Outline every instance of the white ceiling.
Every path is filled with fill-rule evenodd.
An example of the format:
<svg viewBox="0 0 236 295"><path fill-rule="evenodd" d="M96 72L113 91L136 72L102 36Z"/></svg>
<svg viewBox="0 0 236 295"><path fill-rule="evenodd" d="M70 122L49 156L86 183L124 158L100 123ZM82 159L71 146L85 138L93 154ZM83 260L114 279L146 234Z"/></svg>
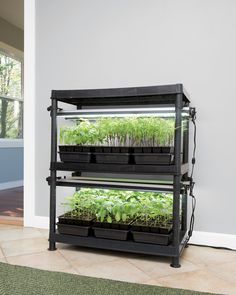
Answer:
<svg viewBox="0 0 236 295"><path fill-rule="evenodd" d="M24 0L0 0L0 17L4 19L10 23L21 29L24 29Z"/></svg>

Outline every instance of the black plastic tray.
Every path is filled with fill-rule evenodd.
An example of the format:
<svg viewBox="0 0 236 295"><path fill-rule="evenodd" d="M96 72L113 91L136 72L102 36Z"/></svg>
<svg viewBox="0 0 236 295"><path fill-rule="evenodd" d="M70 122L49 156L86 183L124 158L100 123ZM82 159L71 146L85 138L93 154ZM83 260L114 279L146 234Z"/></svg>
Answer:
<svg viewBox="0 0 236 295"><path fill-rule="evenodd" d="M95 153L110 153L108 154L113 153L128 153L132 152L132 148L130 147L122 147L116 146L118 147L112 146L94 146L93 149Z"/></svg>
<svg viewBox="0 0 236 295"><path fill-rule="evenodd" d="M117 222L107 223L109 222L104 222L94 221L93 226L94 224L94 227L110 229L127 230L130 228L130 224L133 222L127 223Z"/></svg>
<svg viewBox="0 0 236 295"><path fill-rule="evenodd" d="M154 154L152 153L159 154L173 154L174 152L174 148L175 147L171 146L162 147L164 146L160 146L156 147L133 147L132 150L133 153L137 153L150 154Z"/></svg>
<svg viewBox="0 0 236 295"><path fill-rule="evenodd" d="M167 153L173 154L174 152L174 148L173 146L169 146L147 147L133 147L113 146L94 146L84 145L86 146L78 145L59 145L59 151L62 152L89 152L94 153L92 152L101 153L160 153L169 154Z"/></svg>
<svg viewBox="0 0 236 295"><path fill-rule="evenodd" d="M165 234L169 234L172 230L172 225L168 225L167 227L159 227L149 226L145 225L137 224L134 222L133 224L132 222L131 229L133 231L143 232L152 233Z"/></svg>
<svg viewBox="0 0 236 295"><path fill-rule="evenodd" d="M160 229L159 227L155 227L145 226L137 224L135 224L135 223L131 225L131 229L132 231L145 232L156 233L160 233Z"/></svg>
<svg viewBox="0 0 236 295"><path fill-rule="evenodd" d="M57 226L59 233L63 234L72 235L84 236L88 236L91 230L91 227L89 226L81 226L75 225L63 224L57 223Z"/></svg>
<svg viewBox="0 0 236 295"><path fill-rule="evenodd" d="M129 163L130 155L129 153L94 153L94 154L96 157L96 163L103 164L110 164L108 163L115 164L127 164Z"/></svg>
<svg viewBox="0 0 236 295"><path fill-rule="evenodd" d="M95 219L81 219L70 216L67 215L69 214L64 214L58 217L59 222L57 223L59 224L73 225L80 226L89 226L93 224L93 220Z"/></svg>
<svg viewBox="0 0 236 295"><path fill-rule="evenodd" d="M128 235L129 231L127 230L113 229L97 227L93 227L94 232L94 236L98 238L111 239L116 240L120 240L124 241L127 240Z"/></svg>
<svg viewBox="0 0 236 295"><path fill-rule="evenodd" d="M134 160L137 165L148 164L153 165L157 164L166 165L171 165L173 162L174 157L172 154L152 153L147 154L143 153L135 153L134 156Z"/></svg>
<svg viewBox="0 0 236 295"><path fill-rule="evenodd" d="M64 162L69 162L86 163L90 163L91 161L91 153L89 152L59 152L61 161Z"/></svg>
<svg viewBox="0 0 236 295"><path fill-rule="evenodd" d="M90 146L74 145L59 145L59 151L62 152L85 152L85 153L89 152L93 152L95 151L95 147L94 146Z"/></svg>
<svg viewBox="0 0 236 295"><path fill-rule="evenodd" d="M152 233L147 232L131 231L132 237L133 235L133 239L135 242L144 243L148 243L162 245L168 245L171 239L171 234L166 235L162 234Z"/></svg>

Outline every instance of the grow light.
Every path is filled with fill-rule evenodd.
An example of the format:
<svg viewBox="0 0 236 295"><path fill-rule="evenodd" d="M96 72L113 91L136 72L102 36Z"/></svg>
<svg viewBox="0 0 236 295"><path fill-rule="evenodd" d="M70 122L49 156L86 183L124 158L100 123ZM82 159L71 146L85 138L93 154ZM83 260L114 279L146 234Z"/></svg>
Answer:
<svg viewBox="0 0 236 295"><path fill-rule="evenodd" d="M137 181L129 179L115 179L117 180L106 178L83 177L66 177L59 180L57 180L57 185L81 187L99 188L116 189L123 190L140 191L148 191L169 192L173 192L173 183L166 183L155 181L145 181L145 180L137 182Z"/></svg>
<svg viewBox="0 0 236 295"><path fill-rule="evenodd" d="M151 108L126 108L104 109L83 109L72 111L61 110L57 112L57 115L63 117L70 119L78 119L78 117L89 118L112 117L125 117L130 116L128 117L136 116L149 117L153 116L158 117L175 117L175 115L176 111L174 107L167 107L157 108L153 107ZM184 107L182 112L182 116L184 117L188 117L189 115L189 107Z"/></svg>

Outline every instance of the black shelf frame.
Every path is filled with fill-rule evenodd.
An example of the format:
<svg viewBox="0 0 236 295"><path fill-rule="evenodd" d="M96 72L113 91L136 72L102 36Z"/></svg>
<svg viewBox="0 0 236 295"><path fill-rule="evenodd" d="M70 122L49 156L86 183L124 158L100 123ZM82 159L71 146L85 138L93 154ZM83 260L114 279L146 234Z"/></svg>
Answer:
<svg viewBox="0 0 236 295"><path fill-rule="evenodd" d="M175 247L171 244L166 246L144 243L137 243L133 241L122 241L106 239L92 237L84 237L69 235L59 234L57 230L53 236L56 242L67 243L74 245L80 245L81 247L85 247L101 249L111 250L134 253L154 255L163 256L173 257L177 257L181 254L183 250L186 245L186 241L187 237L185 231L180 231L180 241L179 247Z"/></svg>
<svg viewBox="0 0 236 295"><path fill-rule="evenodd" d="M183 185L183 179L188 179L188 166L189 126L188 122L182 136L182 116L183 108L189 107L190 102L182 84L171 85L127 88L84 90L52 90L51 105L48 109L51 115L51 153L50 176L48 180L50 187L50 221L49 244L49 250L56 250L56 242L66 243L80 246L145 254L166 256L171 257L172 261L171 266L176 267L180 267L180 256L184 249L188 240L187 231L187 212L188 186ZM105 172L138 174L169 175L173 176L173 185L165 191L173 191L173 235L172 242L167 246L149 244L130 241L118 241L106 239L101 239L93 237L82 237L70 235L59 234L56 229L56 186L85 187L106 187L129 189L128 185L116 184L92 183L73 181L67 181L57 178L57 171L72 171L77 173L86 172ZM109 164L75 163L63 163L57 161L57 118L60 112L58 105L59 102L67 103L72 105L76 105L78 109L89 106L124 106L128 107L134 105L174 105L175 109L175 129L174 152L174 165L151 165ZM162 191L163 187L156 187L151 190L158 191ZM180 216L180 198L182 201L182 216ZM145 190L141 183L136 189ZM183 157L180 156L183 151Z"/></svg>
<svg viewBox="0 0 236 295"><path fill-rule="evenodd" d="M182 164L180 166L176 165L146 165L124 164L108 164L86 163L70 163L56 162L51 164L51 170L55 169L59 171L72 171L89 172L93 172L114 173L147 174L170 175L179 173L183 175L188 172L188 163Z"/></svg>

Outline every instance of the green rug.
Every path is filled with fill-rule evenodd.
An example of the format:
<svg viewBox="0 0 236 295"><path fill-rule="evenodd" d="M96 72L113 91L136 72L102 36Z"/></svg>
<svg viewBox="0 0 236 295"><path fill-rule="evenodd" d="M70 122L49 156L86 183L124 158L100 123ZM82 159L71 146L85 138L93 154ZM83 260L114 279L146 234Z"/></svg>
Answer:
<svg viewBox="0 0 236 295"><path fill-rule="evenodd" d="M0 294L3 295L68 295L142 295L154 295L158 294L167 295L177 295L181 294L185 295L204 294L208 294L191 291L176 289L145 285L121 282L111 280L94 278L69 274L65 273L45 271L31 268L11 265L3 263L0 263Z"/></svg>

